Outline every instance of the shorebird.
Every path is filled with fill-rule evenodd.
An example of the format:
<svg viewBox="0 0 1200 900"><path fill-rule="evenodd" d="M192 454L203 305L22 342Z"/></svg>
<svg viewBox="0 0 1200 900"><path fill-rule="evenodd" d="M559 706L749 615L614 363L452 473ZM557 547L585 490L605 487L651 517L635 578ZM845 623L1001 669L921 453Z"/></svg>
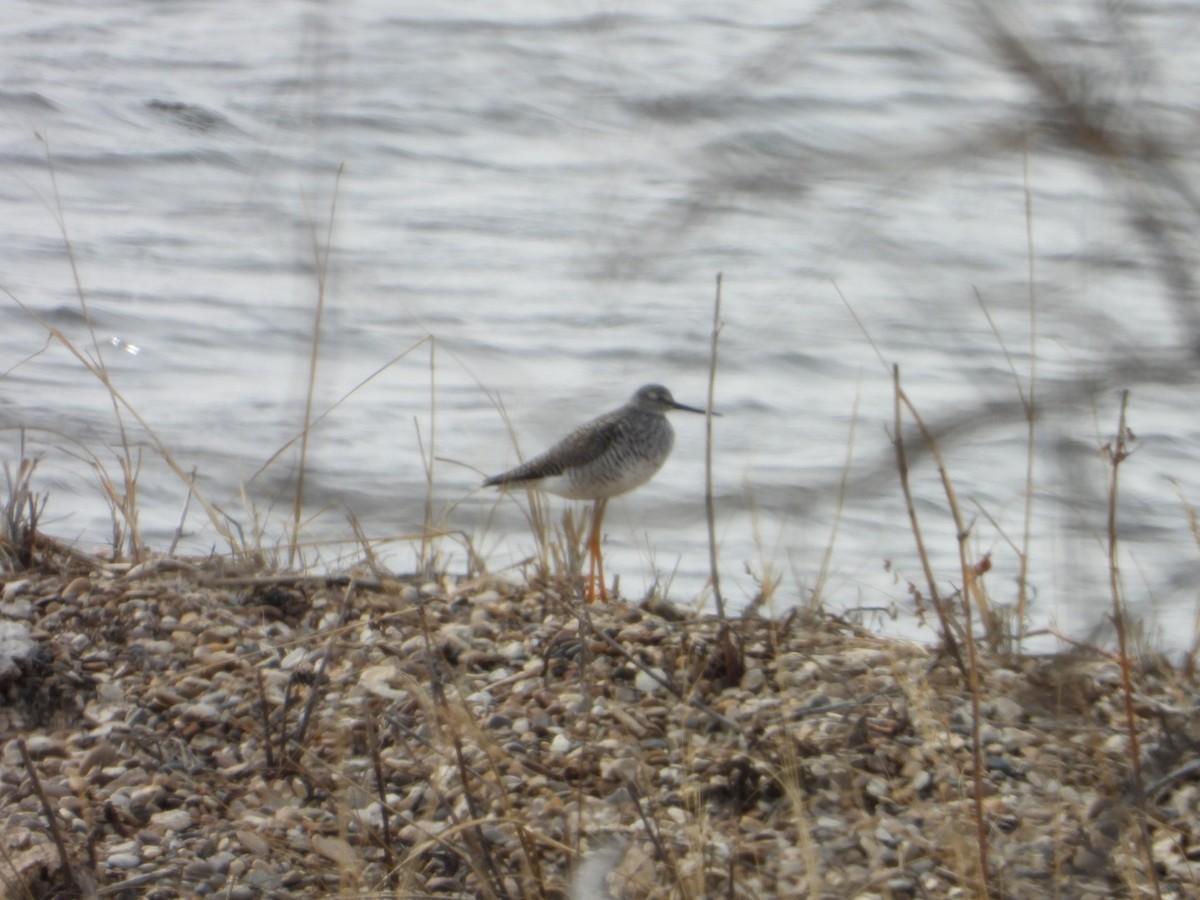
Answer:
<svg viewBox="0 0 1200 900"><path fill-rule="evenodd" d="M674 410L705 414L705 410L677 403L666 386L651 384L639 388L625 405L577 428L554 446L513 469L485 480L483 486L525 486L571 499L594 501L588 546L589 568L586 596L588 602L595 600L595 583L598 578L601 600L608 601L600 548L601 526L608 499L632 490L646 482L661 468L673 448L674 432L664 413Z"/></svg>

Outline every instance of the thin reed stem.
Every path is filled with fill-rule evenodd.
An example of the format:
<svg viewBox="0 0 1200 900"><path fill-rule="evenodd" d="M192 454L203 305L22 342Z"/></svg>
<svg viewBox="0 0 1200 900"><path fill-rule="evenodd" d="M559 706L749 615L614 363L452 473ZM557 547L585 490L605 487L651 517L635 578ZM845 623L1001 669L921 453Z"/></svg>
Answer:
<svg viewBox="0 0 1200 900"><path fill-rule="evenodd" d="M1028 575L1033 523L1037 379L1037 302L1033 215L1033 195L1031 187L1030 160L1027 146L1024 155L1024 184L1028 266L1030 359L1029 366L1029 385L1026 409L1027 426L1024 519L1024 525L1018 575L1017 626L1017 651L1021 651L1028 613Z"/></svg>
<svg viewBox="0 0 1200 900"><path fill-rule="evenodd" d="M705 452L705 503L710 565L710 579L713 589L718 615L722 622L727 621L724 600L721 592L715 526L715 506L713 486L713 416L715 383L718 355L718 339L723 326L721 319L721 308L723 276L718 272L716 280L706 407Z"/></svg>
<svg viewBox="0 0 1200 900"><path fill-rule="evenodd" d="M435 555L433 549L433 538L436 530L433 523L434 467L436 456L436 339L431 337L429 353L429 380L430 402L428 448L422 448L422 456L426 485L426 491L424 504L420 558L421 570L429 577L433 577L435 566Z"/></svg>
<svg viewBox="0 0 1200 900"><path fill-rule="evenodd" d="M318 285L317 300L311 337L309 367L296 487L293 505L293 520L288 549L288 567L293 565L299 552L299 539L309 444L311 431L320 349L321 329L325 305L329 260L332 247L332 233L335 219L338 191L344 168L344 162L337 170L323 249L314 229L313 239Z"/></svg>

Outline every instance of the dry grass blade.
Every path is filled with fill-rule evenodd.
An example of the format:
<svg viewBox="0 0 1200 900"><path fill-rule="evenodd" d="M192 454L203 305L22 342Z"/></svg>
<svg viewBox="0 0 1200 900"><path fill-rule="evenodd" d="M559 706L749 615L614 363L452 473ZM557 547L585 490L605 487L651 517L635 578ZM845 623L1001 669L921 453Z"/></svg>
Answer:
<svg viewBox="0 0 1200 900"><path fill-rule="evenodd" d="M818 611L823 605L822 599L830 575L835 548L845 506L852 468L854 446L859 417L860 395L857 389L850 417L850 425L846 443L846 450L839 481L833 519L828 540L823 551L817 575L813 583L812 599L810 605L812 613Z"/></svg>
<svg viewBox="0 0 1200 900"><path fill-rule="evenodd" d="M308 423L308 431L312 430L365 386L433 338L425 336L369 373ZM301 431L280 445L248 478L243 486L251 484L255 481L292 447L303 439L305 431Z"/></svg>
<svg viewBox="0 0 1200 900"><path fill-rule="evenodd" d="M34 564L39 522L45 507L46 497L35 493L32 487L32 481L39 459L26 457L24 432L22 432L19 450L20 459L15 472L5 463L6 489L3 508L3 522L0 531L0 551L9 558L9 564L21 569L28 568Z"/></svg>
<svg viewBox="0 0 1200 900"><path fill-rule="evenodd" d="M119 511L127 526L123 542L118 534L114 534L114 553L120 554L122 544L126 542L130 557L137 562L142 561L143 545L137 524L136 475L137 468L120 402L113 390L101 347L94 328L91 312L83 285L61 201L56 170L48 138L39 134L45 150L46 160L54 197L53 213L64 245L81 311L91 342L94 356L90 358L94 372L108 390L120 439L122 455L119 459L123 475L124 492L114 495ZM114 531L118 527L114 516Z"/></svg>
<svg viewBox="0 0 1200 900"><path fill-rule="evenodd" d="M58 329L48 323L7 289L0 287L27 315L45 329L49 335L63 346L95 377L102 383L116 404L129 413L143 430L158 454L183 484L191 486L191 478L188 470L179 464L152 427L112 383L106 371L95 363ZM225 516L203 494L195 493L195 497L200 503L213 526L235 553L241 553L244 548L232 531Z"/></svg>

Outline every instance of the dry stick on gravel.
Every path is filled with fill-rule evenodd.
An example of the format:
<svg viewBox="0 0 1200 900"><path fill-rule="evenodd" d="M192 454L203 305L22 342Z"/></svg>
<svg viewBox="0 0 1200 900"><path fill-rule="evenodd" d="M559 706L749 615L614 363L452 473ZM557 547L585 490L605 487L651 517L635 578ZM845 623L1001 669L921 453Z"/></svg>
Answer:
<svg viewBox="0 0 1200 900"><path fill-rule="evenodd" d="M271 738L270 719L264 680L260 669L256 666L251 666L255 675L259 701L259 707L263 730L262 737L265 756L266 771L270 772L275 770L275 764Z"/></svg>
<svg viewBox="0 0 1200 900"><path fill-rule="evenodd" d="M389 883L393 890L399 890L399 874L392 848L392 840L388 802L386 792L375 714L371 707L371 698L368 694L363 701L363 715L366 725L369 754L372 762L377 796L380 804L381 824L381 833L385 863L387 870Z"/></svg>
<svg viewBox="0 0 1200 900"><path fill-rule="evenodd" d="M448 735L455 752L455 761L463 797L468 809L469 821L463 823L455 813L453 804L443 799L450 818L461 831L469 852L455 851L475 873L480 882L480 888L488 898L505 896L502 880L491 852L491 845L481 832L480 822L484 821L479 812L472 790L472 780L482 780L477 772L471 769L464 756L459 726L446 715L438 715L437 719L441 730ZM442 665L424 609L418 606L419 621L429 666L430 679L428 690L436 709L443 712L450 709L445 684L449 680ZM469 716L469 712L463 704L462 709ZM440 837L437 843L444 845Z"/></svg>
<svg viewBox="0 0 1200 900"><path fill-rule="evenodd" d="M99 887L95 891L97 898L126 892L146 885L162 879L178 875L178 869L172 867L162 869L142 875L132 877L123 881Z"/></svg>
<svg viewBox="0 0 1200 900"><path fill-rule="evenodd" d="M95 896L102 897L120 894L166 878L179 875L178 869L172 867L162 869L142 875L132 877L123 881L99 887L95 890Z"/></svg>
<svg viewBox="0 0 1200 900"><path fill-rule="evenodd" d="M974 592L974 571L968 560L966 542L969 536L946 465L935 437L901 387L898 365L894 369L894 383L897 403L902 403L912 416L930 452L935 459L951 513L955 522L963 583L961 588L964 640L967 646L968 664L967 674L972 708L972 739L974 812L979 869L979 890L982 897L988 897L989 873L987 831L983 807L983 777L984 761L981 742L980 679L978 660L972 625L972 596Z"/></svg>
<svg viewBox="0 0 1200 900"><path fill-rule="evenodd" d="M81 878L80 874L73 864L66 846L53 809L46 795L24 739L18 737L17 746L23 762L31 781L34 791L40 800L45 817L60 858L61 863L72 885L84 896L95 896L94 887Z"/></svg>
<svg viewBox="0 0 1200 900"><path fill-rule="evenodd" d="M463 750L462 736L457 727L453 726L450 730L455 754L455 762L466 805L471 819L470 823L465 823L463 835L471 850L471 856L481 864L481 887L488 888L488 895L504 896L503 881L491 851L491 844L483 834L479 823L486 820L478 805L477 799L473 791L473 781L470 767L467 763Z"/></svg>
<svg viewBox="0 0 1200 900"><path fill-rule="evenodd" d="M1131 453L1127 446L1128 429L1126 416L1129 391L1125 389L1121 395L1117 433L1115 439L1104 448L1110 463L1111 473L1108 496L1107 527L1109 578L1113 610L1113 620L1118 642L1118 650L1127 729L1129 740L1130 788L1139 812L1137 819L1143 863L1156 897L1161 896L1153 855L1151 840L1146 823L1147 803L1140 763L1140 745L1134 700L1131 667L1127 641L1127 625L1124 610L1118 554L1117 507L1119 467Z"/></svg>
<svg viewBox="0 0 1200 900"><path fill-rule="evenodd" d="M352 578L343 595L342 602L337 621L330 630L330 634L320 661L316 670L306 705L301 717L294 740L298 748L303 749L304 743L309 722L317 701L322 691L325 671L332 656L336 639L340 634L352 599L356 592L357 584Z"/></svg>
<svg viewBox="0 0 1200 900"><path fill-rule="evenodd" d="M295 686L298 682L297 673L293 672L286 683L284 693L280 716L279 741L279 752L278 757L280 767L292 765L292 760L287 733L288 720ZM269 732L265 740L270 741Z"/></svg>
<svg viewBox="0 0 1200 900"><path fill-rule="evenodd" d="M650 817L645 807L641 793L637 785L629 779L622 780L628 790L644 826L646 834L657 850L659 857L670 870L676 881L676 885L681 887L680 880L678 861L674 853L664 843L658 823Z"/></svg>

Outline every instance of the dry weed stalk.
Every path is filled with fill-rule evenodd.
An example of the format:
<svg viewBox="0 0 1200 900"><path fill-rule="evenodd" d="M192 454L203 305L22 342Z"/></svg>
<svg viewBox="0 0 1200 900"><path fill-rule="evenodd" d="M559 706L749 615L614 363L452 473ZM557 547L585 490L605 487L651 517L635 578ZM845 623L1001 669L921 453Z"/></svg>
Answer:
<svg viewBox="0 0 1200 900"><path fill-rule="evenodd" d="M899 367L895 365L893 369L894 389L894 409L893 442L895 448L897 469L912 533L916 543L917 555L925 575L928 592L940 624L944 651L954 659L960 671L966 676L967 667L962 657L955 634L958 628L940 594L930 558L927 551L909 480L909 468L902 419L902 404L899 380Z"/></svg>
<svg viewBox="0 0 1200 900"><path fill-rule="evenodd" d="M1119 662L1127 732L1129 740L1129 782L1132 795L1138 810L1137 827L1144 868L1156 897L1161 897L1153 853L1153 847L1146 820L1148 814L1146 793L1141 768L1141 754L1128 635L1128 627L1118 555L1119 540L1117 523L1119 471L1122 464L1132 453L1128 443L1134 437L1127 424L1127 410L1129 391L1125 390L1121 395L1116 437L1103 448L1110 467L1107 512L1107 540L1109 583L1113 608L1113 622L1117 637Z"/></svg>
<svg viewBox="0 0 1200 900"><path fill-rule="evenodd" d="M990 868L988 858L987 826L984 811L984 759L981 738L981 689L979 663L973 629L972 599L979 603L981 615L987 620L986 600L976 584L977 570L968 560L967 549L970 530L963 517L951 479L935 437L901 387L899 365L893 368L896 411L895 416L896 438L899 442L902 426L900 411L901 403L909 411L936 463L957 532L960 566L963 582L960 591L963 612L962 633L967 650L966 674L969 685L972 713L973 795L978 871L978 886L981 897L989 897ZM916 529L916 517L907 483L907 467L903 460L902 444L897 443L899 461L912 523ZM927 576L932 577L932 567L924 554L923 545L919 545ZM942 627L947 628L950 621L945 618ZM938 607L939 619L945 611Z"/></svg>
<svg viewBox="0 0 1200 900"><path fill-rule="evenodd" d="M745 669L744 651L739 640L735 640L728 618L720 583L715 523L715 502L713 488L713 412L719 336L722 329L721 310L723 275L718 273L716 278L705 418L705 503L710 565L710 579L721 627L718 639L721 649L724 681L733 686L740 681Z"/></svg>

